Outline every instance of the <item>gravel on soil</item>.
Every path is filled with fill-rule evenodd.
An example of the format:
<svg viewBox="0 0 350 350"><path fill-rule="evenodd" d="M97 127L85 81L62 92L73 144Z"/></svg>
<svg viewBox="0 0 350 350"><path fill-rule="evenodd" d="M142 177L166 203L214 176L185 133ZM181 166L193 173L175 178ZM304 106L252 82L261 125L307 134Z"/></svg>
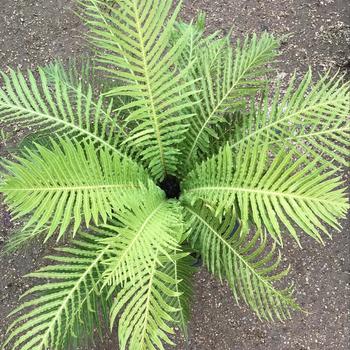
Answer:
<svg viewBox="0 0 350 350"><path fill-rule="evenodd" d="M294 242L288 241L283 250L284 256L293 269L288 278L295 283L297 300L308 312L294 315L293 319L282 323L262 323L244 305L236 306L227 285L222 285L202 268L195 278L195 294L189 331L190 337L188 343L178 337L176 350L350 350L349 327L350 254L349 225L348 221L343 223L344 231L334 234L334 239L327 241L324 247L305 237L302 250L298 248ZM226 34L233 27L233 40L248 33L267 31L278 35L291 34L281 47L281 57L278 63L278 76L287 80L296 69L301 76L310 65L316 73L323 73L329 69L338 70L350 77L350 2L346 0L184 0L183 18L188 20L201 10L207 12L208 32L219 30ZM80 21L73 13L76 8L73 0L0 0L0 69L6 71L8 67L17 67L22 70L46 64L57 58L66 59L87 52L82 36L84 28ZM0 345L10 321L5 316L18 305L18 297L33 283L22 276L46 262L41 258L51 252L52 245L43 246L35 244L24 252L0 258ZM0 249L11 231L16 228L0 199ZM103 342L98 341L88 350L105 350L116 349L108 336ZM10 137L9 144L16 142L22 135L20 131L14 130L9 133ZM0 147L0 153L4 155L8 146L2 143ZM346 174L344 180L349 180Z"/></svg>

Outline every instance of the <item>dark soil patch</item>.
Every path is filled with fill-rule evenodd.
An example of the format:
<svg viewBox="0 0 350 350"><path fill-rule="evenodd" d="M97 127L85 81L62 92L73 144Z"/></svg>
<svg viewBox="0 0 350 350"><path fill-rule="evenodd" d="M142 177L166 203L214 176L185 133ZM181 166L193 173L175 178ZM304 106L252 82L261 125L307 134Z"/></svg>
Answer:
<svg viewBox="0 0 350 350"><path fill-rule="evenodd" d="M203 269L196 276L196 292L192 310L192 320L190 326L190 339L187 344L178 338L176 350L207 350L334 350L349 349L349 276L349 227L344 223L344 230L323 247L305 237L302 251L292 242L287 243L283 254L294 269L289 278L295 282L299 301L309 314L296 314L290 322L269 324L261 323L244 305L237 307L228 288L223 286ZM208 13L208 31L221 30L226 33L233 26L233 39L246 33L268 31L279 35L292 34L282 46L282 54L278 67L278 75L287 79L296 68L300 77L310 64L315 71L321 73L330 68L350 74L350 5L348 0L186 0L182 16L187 19L192 18L200 9ZM46 64L56 58L66 59L85 51L81 34L83 27L80 21L71 11L75 9L73 0L1 0L0 27L0 68L6 70L8 66L24 69ZM18 303L18 298L32 281L21 277L45 263L41 258L51 250L51 245L43 247L35 244L25 252L0 259L0 345L9 322L6 316ZM14 227L4 206L0 204L0 248ZM96 341L96 346L88 349L103 350L115 349L108 338L103 343ZM21 135L14 131L10 143L19 139ZM6 148L3 143L0 151L3 155Z"/></svg>

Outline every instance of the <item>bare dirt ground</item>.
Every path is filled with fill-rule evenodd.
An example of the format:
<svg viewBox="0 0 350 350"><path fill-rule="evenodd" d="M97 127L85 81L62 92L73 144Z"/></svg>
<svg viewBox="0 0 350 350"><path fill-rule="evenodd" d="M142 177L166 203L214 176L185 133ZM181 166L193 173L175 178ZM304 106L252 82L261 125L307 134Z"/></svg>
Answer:
<svg viewBox="0 0 350 350"><path fill-rule="evenodd" d="M284 255L293 268L289 278L295 282L298 300L309 314L296 314L289 322L272 324L262 323L244 306L235 305L229 289L213 278L203 269L196 276L196 291L192 311L189 343L178 338L176 350L338 350L349 350L349 292L350 273L349 255L350 249L349 222L343 222L344 229L323 247L305 237L303 244L303 250L299 250L294 243L289 242L284 249ZM293 34L281 47L282 54L277 73L279 77L287 79L296 68L300 74L304 74L309 64L317 74L330 68L350 75L350 3L345 0L185 0L182 17L189 20L200 10L207 11L208 31L221 30L226 33L232 26L234 39L246 33L268 31L280 35ZM0 0L0 69L6 70L8 66L24 69L46 64L56 58L66 59L86 52L81 35L83 27L80 21L72 12L75 8L73 0ZM0 345L9 322L6 316L18 303L18 298L31 282L22 276L44 263L42 257L50 252L51 246L35 245L25 252L8 257L0 257ZM0 249L9 234L15 227L0 199ZM103 350L116 349L107 336L103 342L97 341L95 346L87 349ZM8 145L21 137L20 131L13 130ZM0 152L6 155L6 146L2 143Z"/></svg>

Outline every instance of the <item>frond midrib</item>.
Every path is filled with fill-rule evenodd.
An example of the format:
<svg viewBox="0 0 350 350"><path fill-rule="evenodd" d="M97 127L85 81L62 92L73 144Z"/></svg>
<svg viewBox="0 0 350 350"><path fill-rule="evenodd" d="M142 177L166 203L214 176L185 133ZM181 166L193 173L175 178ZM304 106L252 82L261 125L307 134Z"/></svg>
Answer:
<svg viewBox="0 0 350 350"><path fill-rule="evenodd" d="M167 173L166 168L164 153L163 145L161 139L160 128L157 115L155 108L153 92L151 88L150 77L148 69L148 64L147 62L145 46L142 33L142 29L140 21L140 18L137 6L133 0L133 6L135 13L135 19L137 31L139 38L140 47L144 68L143 66L145 77L148 94L150 101L151 112L151 116L155 130L156 137L159 149L160 161L165 175Z"/></svg>
<svg viewBox="0 0 350 350"><path fill-rule="evenodd" d="M273 287L272 284L267 281L258 273L256 271L241 255L241 254L232 247L214 228L208 224L209 223L205 220L199 215L188 207L186 207L186 211L187 209L191 214L196 216L210 231L214 233L216 237L226 245L234 255L238 257L251 272L270 290L275 294L279 295L282 299L286 300L286 296L284 295Z"/></svg>
<svg viewBox="0 0 350 350"><path fill-rule="evenodd" d="M104 116L107 119L114 125L118 127L118 130L124 134L124 136L127 136L125 129L116 124L114 120L111 117L105 110L101 109L100 110L100 111ZM68 88L76 93L80 90L75 86L69 82L65 80L64 83ZM85 101L90 102L90 104L94 106L95 108L98 107L97 103L94 101L89 101L87 95L84 93L81 94ZM49 73L47 74L54 78L55 76L52 74Z"/></svg>
<svg viewBox="0 0 350 350"><path fill-rule="evenodd" d="M152 270L149 272L150 278L148 285L148 288L146 302L146 307L145 314L144 312L145 317L142 328L141 339L140 345L143 345L146 334L150 305L150 301L152 293L152 288L153 280L155 276L156 270L156 264L157 266L156 260L154 260L152 266Z"/></svg>
<svg viewBox="0 0 350 350"><path fill-rule="evenodd" d="M133 188L138 189L142 187L140 185L130 184L114 184L106 185L102 184L104 185L97 185L75 186L67 186L51 187L47 187L25 188L12 188L6 189L6 192L14 192L12 191L21 192L34 192L43 191L47 192L52 191L75 191L96 190L100 190L118 188Z"/></svg>
<svg viewBox="0 0 350 350"><path fill-rule="evenodd" d="M223 186L217 185L219 186L202 186L194 188L189 189L185 192L196 192L208 190L211 191L223 191L238 192L242 192L255 193L270 196L298 199L299 200L319 202L324 203L329 203L333 201L329 199L323 199L315 197L299 195L297 194L287 192L283 192L271 191L253 188L228 186ZM333 204L339 204L338 201Z"/></svg>
<svg viewBox="0 0 350 350"><path fill-rule="evenodd" d="M350 131L350 125L349 127L345 127L329 129L315 132L308 132L304 134L297 135L284 138L286 139L284 140L293 140L297 139L304 138L321 135L325 134L329 134L346 131ZM278 141L273 142L274 143Z"/></svg>

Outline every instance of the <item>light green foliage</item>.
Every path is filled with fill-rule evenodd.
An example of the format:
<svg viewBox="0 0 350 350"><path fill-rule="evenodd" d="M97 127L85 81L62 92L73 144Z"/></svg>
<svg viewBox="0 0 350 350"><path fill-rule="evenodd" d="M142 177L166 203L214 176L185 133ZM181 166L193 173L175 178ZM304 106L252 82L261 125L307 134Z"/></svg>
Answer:
<svg viewBox="0 0 350 350"><path fill-rule="evenodd" d="M133 211L125 211L118 215L118 219L120 223L118 227L111 226L109 230L114 231L114 236L106 240L110 248L108 252L109 258L104 262L107 266L104 275L107 284L113 285L123 283L129 279L134 280L138 273L140 268L145 264L151 264L154 260L159 263L157 256L161 254L166 256L171 260L168 253L177 250L182 232L182 221L180 209L178 203L170 203L161 196L153 198L147 198L144 203L138 207L136 202L132 207ZM153 242L157 242L156 246Z"/></svg>
<svg viewBox="0 0 350 350"><path fill-rule="evenodd" d="M230 145L225 146L217 155L198 165L188 176L184 183L184 199L194 203L199 198L217 211L231 208L232 204L236 203L237 213L242 221L244 230L248 229L250 220L252 220L259 230L265 227L275 240L282 244L283 240L281 228L281 224L285 226L295 239L299 240L296 231L291 222L295 223L305 232L317 240L322 240L319 230L327 234L327 230L319 219L334 227L339 228L337 218L345 217L348 206L343 189L337 188L343 183L339 177L332 177L334 170L326 171L322 168L318 168L316 161L308 161L304 155L293 162L293 152L287 153L281 149L272 161L268 158L269 143L260 144L259 139L253 143L248 142L247 146L241 146L234 159Z"/></svg>
<svg viewBox="0 0 350 350"><path fill-rule="evenodd" d="M112 118L110 105L105 109L102 96L98 98L97 102L93 102L92 90L90 86L84 92L80 83L73 92L69 87L65 79L60 80L61 72L57 69L54 80L46 74L44 70L39 69L39 81L37 82L32 72L28 72L26 79L22 73L11 70L9 74L2 73L1 76L4 86L0 91L0 118L5 124L34 128L43 133L54 132L81 139L87 139L97 144L102 145L116 152L121 153L115 144L119 134L118 126Z"/></svg>
<svg viewBox="0 0 350 350"><path fill-rule="evenodd" d="M200 256L206 268L223 282L227 281L235 300L247 304L261 320L289 319L292 311L300 309L285 278L289 270L282 262L281 251L285 237L289 233L301 246L304 233L321 242L328 236L330 227L340 230L340 219L345 216L348 207L340 175L341 166L347 164L349 125L349 83L343 83L342 77L328 74L314 82L309 71L299 84L294 77L284 94L279 87L269 90L269 73L278 53L279 40L268 34L252 35L232 47L230 34L223 38L219 32L206 36L204 13L189 24L175 21L182 5L172 7L172 0L79 0L80 13L89 30L88 38L95 49L94 61L63 63L56 62L35 72L22 73L14 70L1 74L0 95L0 124L27 128L28 133L12 160L2 159L1 191L14 219L18 218L26 224L8 240L5 251L12 252L32 241L41 242L53 237L66 243L58 255L48 257L53 263L29 275L42 281L27 292L23 303L11 315L17 317L11 325L3 348L7 350L58 350L77 348L79 342L96 337L94 331L105 332L101 319L108 323L112 332L117 328L120 349L141 350L160 350L173 343L176 326L187 336L196 260L192 256Z"/></svg>
<svg viewBox="0 0 350 350"><path fill-rule="evenodd" d="M173 278L176 282L174 289L177 293L175 297L168 298L171 304L177 311L172 314L173 322L178 325L185 336L188 337L187 326L188 321L190 318L190 308L193 291L193 275L197 270L195 266L196 260L192 256L185 252L178 256L174 256L172 260L163 266L162 271Z"/></svg>
<svg viewBox="0 0 350 350"><path fill-rule="evenodd" d="M108 301L101 289L101 276L104 270L103 262L108 246L104 244L94 235L90 233L80 233L78 238L71 242L71 247L66 247L55 249L62 253L59 255L46 257L56 263L42 268L28 276L43 280L52 279L49 283L38 284L27 291L23 297L31 296L31 298L11 313L16 313L27 310L25 314L17 318L10 327L11 333L4 345L6 347L13 339L13 349L35 350L44 349L55 349L64 348L71 335L76 334L88 335L99 324L97 311L100 305L104 310L108 305ZM22 332L26 333L19 337Z"/></svg>
<svg viewBox="0 0 350 350"><path fill-rule="evenodd" d="M270 319L278 318L282 320L289 317L289 308L299 309L292 297L292 289L290 288L280 291L273 287L271 281L279 279L287 274L289 270L282 270L279 274L275 272L281 261L280 253L275 260L275 245L268 249L266 237L257 231L253 237L249 239L247 230L239 230L234 212L228 211L220 217L214 217L211 211L202 204L198 204L194 207L187 207L189 221L193 231L190 237L190 241L194 248L200 252L210 272L227 279L237 303L240 295L243 299L257 314L259 318ZM261 237L261 242L257 243Z"/></svg>
<svg viewBox="0 0 350 350"><path fill-rule="evenodd" d="M215 42L210 44L208 50L202 51L199 55L195 74L199 74L203 79L199 80L198 87L199 92L196 96L199 102L193 105L193 112L194 116L191 120L186 139L186 146L183 153L186 158L186 162L190 162L195 159L198 152L205 155L208 153L212 139L217 139L225 126L226 122L224 115L230 112L234 112L244 101L244 97L251 95L255 95L257 91L265 85L266 81L261 79L265 70L264 65L276 56L275 50L279 44L271 35L264 34L259 40L255 35L250 39L247 38L243 44L238 43L235 51L228 45L223 46L219 40L219 45ZM209 65L208 62L215 62Z"/></svg>
<svg viewBox="0 0 350 350"><path fill-rule="evenodd" d="M335 76L330 78L328 74L321 78L316 84L312 83L310 70L296 89L295 77L290 83L283 97L278 88L270 104L268 94L261 105L249 115L242 120L242 125L233 133L230 143L235 150L242 144L259 138L262 143L278 144L280 147L289 148L293 150L301 150L300 154L306 153L311 158L321 161L324 159L318 159L320 154L325 159L328 166L330 160L336 164L348 165L346 158L348 155L350 122L349 118L349 83L342 84L342 78Z"/></svg>
<svg viewBox="0 0 350 350"><path fill-rule="evenodd" d="M144 267L136 282L131 280L126 283L121 291L117 294L116 299L111 311L111 326L113 326L115 318L120 314L118 331L120 346L121 349L126 349L128 344L130 349L164 349L162 341L172 344L168 336L169 333L174 333L173 329L167 324L173 320L171 314L177 312L166 299L171 298L175 298L179 296L174 287L178 282L157 268L157 263L155 259L151 264Z"/></svg>
<svg viewBox="0 0 350 350"><path fill-rule="evenodd" d="M36 145L36 152L28 149L23 157L19 157L16 163L10 162L5 168L10 174L1 186L1 190L6 196L6 201L17 218L31 213L31 217L26 226L31 226L35 223L34 231L39 230L50 221L47 238L51 236L59 226L60 228L59 237L63 235L72 221L74 223L73 232L75 233L83 220L88 227L92 218L97 225L100 217L105 224L114 211L119 211L123 206L127 205L128 197L136 196L146 190L148 176L144 170L135 163L122 158L116 153L112 154L105 149L96 150L92 143L81 143L73 142L60 138L58 143L52 141L52 150Z"/></svg>
<svg viewBox="0 0 350 350"><path fill-rule="evenodd" d="M6 243L3 249L3 251L0 255L5 254L13 253L24 249L32 243L35 238L41 238L48 234L47 233L49 227L49 223L38 230L33 230L33 226L24 226L19 230L14 229Z"/></svg>
<svg viewBox="0 0 350 350"><path fill-rule="evenodd" d="M151 170L152 175L157 179L162 178L165 173L175 173L179 162L179 146L184 138L183 134L187 129L187 120L189 115L183 114L184 109L188 104L186 97L194 93L189 88L193 82L187 80L187 70L175 71L173 67L187 42L188 36L184 35L168 50L168 43L180 6L167 21L173 0L159 0L139 2L132 0L119 2L119 6L110 6L105 3L105 9L101 8L101 1L97 0L81 0L87 19L87 23L91 30L90 38L98 50L99 63L104 64L102 69L107 71L111 76L120 80L122 84L109 92L109 96L131 96L134 100L120 109L132 109L127 121L137 121L137 126L131 130L124 142L127 146L132 147L137 151L142 160Z"/></svg>

